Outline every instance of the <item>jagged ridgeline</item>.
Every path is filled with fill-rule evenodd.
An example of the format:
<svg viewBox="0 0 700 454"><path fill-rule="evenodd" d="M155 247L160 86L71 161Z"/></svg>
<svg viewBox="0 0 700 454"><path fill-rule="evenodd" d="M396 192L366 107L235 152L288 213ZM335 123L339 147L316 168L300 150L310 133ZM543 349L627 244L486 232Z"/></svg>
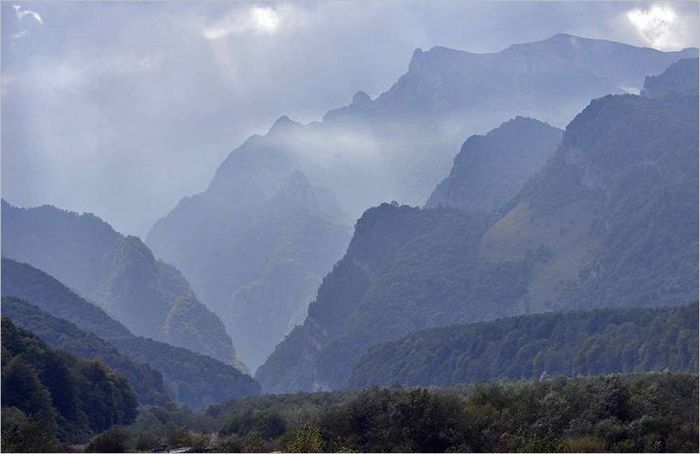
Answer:
<svg viewBox="0 0 700 454"><path fill-rule="evenodd" d="M698 130L697 59L678 63L649 83L664 90L647 89L643 95L611 95L592 101L567 127L560 146L543 167L508 204L485 216L454 209L422 209L385 204L367 211L359 221L347 253L323 282L303 326L294 329L255 375L266 390L276 392L344 387L356 363L369 347L426 328L553 310L682 305L698 299L698 245Z"/></svg>
<svg viewBox="0 0 700 454"><path fill-rule="evenodd" d="M47 206L25 209L15 207L2 201L2 245L3 255L35 266L54 276L85 298L96 303L135 334L205 354L229 364L237 364L233 344L220 320L206 306L199 302L184 277L173 267L155 258L150 250L136 236L123 237L108 224L92 214L79 214Z"/></svg>
<svg viewBox="0 0 700 454"><path fill-rule="evenodd" d="M559 312L515 317L494 321L432 329L415 333L401 339L376 346L359 360L349 381L349 387L358 388L398 384L414 386L442 386L485 381L542 378L548 376L570 376L659 371L695 372L698 368L698 305L677 308L631 309L602 309L591 311Z"/></svg>
<svg viewBox="0 0 700 454"><path fill-rule="evenodd" d="M83 299L57 280L32 266L7 259L2 259L2 313L20 325L31 330L45 342L55 348L64 349L85 358L102 360L117 370L121 370L138 393L142 403L149 403L153 398L157 404L173 395L176 402L195 408L199 408L228 399L259 393L261 388L253 379L231 366L204 355L135 335L100 308ZM160 376L167 389L163 390L160 381Z"/></svg>
<svg viewBox="0 0 700 454"><path fill-rule="evenodd" d="M243 360L255 369L296 322L300 322L322 278L345 251L353 224L366 208L391 200L422 206L439 181L448 174L453 156L467 136L488 131L516 115L525 115L561 128L594 97L641 89L645 75L661 72L666 66L685 56L697 56L697 49L669 52L560 34L543 41L512 46L500 52L480 54L438 47L415 51L404 74L385 92L374 99L359 91L348 106L329 111L321 121L302 125L282 116L264 136L253 136L228 156L205 191L181 200L174 209L154 225L146 240L157 256L178 267L191 282L197 294L223 319ZM542 155L522 154L527 163L513 157L516 163L535 168L550 150L543 146ZM492 194L487 203L500 203L524 182L515 178L513 187ZM505 162L497 159L491 165L504 170ZM300 184L302 177L295 172L302 172L309 185ZM260 329L260 320L270 320L265 329ZM500 173L498 178L511 178L509 174Z"/></svg>
<svg viewBox="0 0 700 454"><path fill-rule="evenodd" d="M96 433L103 431L114 425L124 425L133 422L137 413L137 398L125 378L121 377L103 363L87 361L65 352L48 347L30 332L20 328L3 315L2 320L2 451L12 452L22 445L30 452L34 446L55 451L61 450L57 442L83 443ZM30 440L22 439L29 436Z"/></svg>

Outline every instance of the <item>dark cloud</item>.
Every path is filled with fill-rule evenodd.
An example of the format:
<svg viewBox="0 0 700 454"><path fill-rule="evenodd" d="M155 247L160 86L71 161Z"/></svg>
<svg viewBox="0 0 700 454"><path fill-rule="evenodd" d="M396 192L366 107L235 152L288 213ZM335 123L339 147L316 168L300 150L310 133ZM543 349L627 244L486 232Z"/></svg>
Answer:
<svg viewBox="0 0 700 454"><path fill-rule="evenodd" d="M275 119L284 114L301 121L317 120L329 109L348 103L354 91L363 90L374 97L390 86L404 71L414 48L439 45L481 52L497 51L512 43L543 39L558 32L613 39L639 45L691 46L697 44L698 32L691 26L698 18L698 3L667 3L678 19L660 25L647 17L647 29L631 23L626 14L632 10L649 11L649 3L529 3L429 1L423 2L335 2L229 3L155 2L151 3L21 2L21 11L30 11L42 18L43 25L31 15L18 16L14 4L2 4L2 193L8 200L21 205L51 203L69 209L95 212L124 232L142 234L181 197L204 189L221 160L251 133L264 132Z"/></svg>

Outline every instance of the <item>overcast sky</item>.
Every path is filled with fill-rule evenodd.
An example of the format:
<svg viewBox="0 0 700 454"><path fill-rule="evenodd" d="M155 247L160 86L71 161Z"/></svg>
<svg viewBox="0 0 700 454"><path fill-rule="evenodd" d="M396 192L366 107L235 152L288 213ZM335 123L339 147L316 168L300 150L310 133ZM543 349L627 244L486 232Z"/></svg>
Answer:
<svg viewBox="0 0 700 454"><path fill-rule="evenodd" d="M153 221L165 214L182 197L204 190L219 163L251 133L264 133L275 119L284 114L303 122L319 119L328 109L347 104L355 91L363 90L373 97L385 90L405 71L413 50L438 45L480 52L498 51L513 43L540 40L560 32L666 49L677 49L698 45L698 2L626 3L559 3L426 1L338 2L156 2L152 3L40 2L2 2L2 196L12 203L25 207L49 203L67 209L96 213L124 233L146 234Z"/></svg>

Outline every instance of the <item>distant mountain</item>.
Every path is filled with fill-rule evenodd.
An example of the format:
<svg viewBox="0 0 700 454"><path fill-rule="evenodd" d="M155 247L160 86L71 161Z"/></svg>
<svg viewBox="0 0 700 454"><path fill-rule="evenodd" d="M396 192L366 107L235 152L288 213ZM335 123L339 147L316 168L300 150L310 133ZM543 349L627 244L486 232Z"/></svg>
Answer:
<svg viewBox="0 0 700 454"><path fill-rule="evenodd" d="M260 393L260 387L254 380L233 367L201 354L135 335L118 322L111 318L101 309L77 295L57 280L32 266L7 259L2 259L2 293L4 298L11 297L23 300L53 317L61 319L74 325L82 332L93 334L115 348L120 353L135 361L145 363L161 374L166 385L179 403L196 408L238 397ZM17 318L19 324L29 326L35 322L36 310L18 311L11 309L5 314L3 302L3 314ZM67 326L45 316L45 323L39 324L44 328L38 332L48 340L54 339L52 331L65 330ZM73 348L88 348L84 345ZM96 341L91 336L89 341Z"/></svg>
<svg viewBox="0 0 700 454"><path fill-rule="evenodd" d="M425 205L430 208L440 206L464 209L471 213L482 215L489 214L506 203L522 189L529 178L541 169L546 160L552 156L561 140L563 131L536 120L522 117L516 117L484 135L475 135L468 138L462 146L460 153L456 156L449 176L439 183Z"/></svg>
<svg viewBox="0 0 700 454"><path fill-rule="evenodd" d="M312 299L319 280L344 253L354 221L370 206L392 200L422 206L438 183L449 171L455 152L468 136L493 129L506 119L524 115L562 127L594 97L641 89L645 76L659 72L680 58L697 56L697 49L669 52L565 35L555 35L547 40L512 46L500 52L481 54L438 47L425 51L415 50L405 74L391 87L374 100L361 91L354 95L351 104L329 111L321 121L303 125L284 116L277 120L266 135L250 137L223 161L206 191L181 200L174 209L155 224L145 240L157 256L180 268L206 304L222 317L242 357L253 369L297 320ZM299 189L294 216L289 209L269 218L265 226L257 222L258 214L298 171L303 173L313 191ZM249 239L244 232L259 232L267 226L275 226L274 232L287 232L280 237L266 236L264 242ZM278 307L271 331L255 329L269 316L271 300ZM307 247L304 256L286 251L291 238ZM286 294L293 275L296 282L303 282ZM494 201L505 197L506 189Z"/></svg>
<svg viewBox="0 0 700 454"><path fill-rule="evenodd" d="M125 237L113 230L109 224L90 214L78 214L47 206L25 209L15 207L2 201L2 255L31 264L52 274L86 298L96 303L138 335L165 342L207 355L227 363L236 362L234 347L221 321L197 299L184 277L173 267L155 258L149 248L136 237Z"/></svg>
<svg viewBox="0 0 700 454"><path fill-rule="evenodd" d="M277 159L283 160L261 140L253 140L236 155L236 162L221 168L208 191L191 199L183 200L173 212L156 224L147 240L157 255L179 265L194 284L196 290L225 323L244 362L254 369L264 361L276 345L293 326L303 320L308 302L312 300L323 275L342 254L351 232L342 224L342 214L332 193L312 185L302 172L276 173L274 183L268 169L262 170L252 164L261 158L271 163ZM182 242L181 234L188 231L188 241ZM213 188L226 186L232 187L219 190Z"/></svg>
<svg viewBox="0 0 700 454"><path fill-rule="evenodd" d="M657 98L628 95L607 96L593 101L567 127L561 145L539 173L533 176L518 195L491 216L476 216L459 210L414 208L385 204L367 211L359 221L346 255L325 279L303 325L293 330L255 375L266 391L279 392L343 387L356 363L369 347L427 328L553 310L590 309L600 307L648 307L685 304L698 299L698 87L691 96L675 91ZM676 66L663 74L674 74Z"/></svg>
<svg viewBox="0 0 700 454"><path fill-rule="evenodd" d="M480 381L524 379L536 379L548 376L571 376L670 370L674 371L693 372L698 370L698 305L676 308L648 309L611 309L530 315L473 324L436 328L412 334L404 338L376 346L361 358L355 367L349 383L349 387L389 386L395 384L414 386L442 386Z"/></svg>
<svg viewBox="0 0 700 454"><path fill-rule="evenodd" d="M133 422L137 414L137 399L126 380L101 363L83 360L65 352L49 348L32 333L16 326L7 317L2 317L2 410L16 409L7 413L3 410L3 450L13 451L12 444L22 440L13 440L14 424L22 424L24 418L31 418L40 423L44 434L34 432L31 436L39 438L40 435L64 442L76 443L85 442L93 435L108 429L113 425L125 425ZM51 450L60 451L57 446Z"/></svg>
<svg viewBox="0 0 700 454"><path fill-rule="evenodd" d="M675 93L678 94L692 95L697 92L698 79L699 75L698 59L689 58L683 59L672 65L661 75L646 77L642 95L650 97L659 97Z"/></svg>
<svg viewBox="0 0 700 454"><path fill-rule="evenodd" d="M118 351L103 339L92 333L81 330L72 323L60 318L55 317L24 301L14 298L2 297L2 314L19 326L33 333L52 348L66 351L78 357L94 361L98 360L105 363L128 381L131 387L137 395L141 404L152 405L161 405L172 402L171 391L165 386L161 374L147 364L134 361L128 356Z"/></svg>

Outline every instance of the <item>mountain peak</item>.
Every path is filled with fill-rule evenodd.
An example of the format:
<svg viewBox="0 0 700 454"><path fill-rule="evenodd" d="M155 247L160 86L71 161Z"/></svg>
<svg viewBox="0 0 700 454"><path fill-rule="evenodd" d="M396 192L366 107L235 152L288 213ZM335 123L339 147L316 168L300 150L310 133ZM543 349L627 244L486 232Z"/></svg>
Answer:
<svg viewBox="0 0 700 454"><path fill-rule="evenodd" d="M354 105L363 106L368 104L372 101L370 97L363 91L357 91L354 95L352 99L352 105Z"/></svg>
<svg viewBox="0 0 700 454"><path fill-rule="evenodd" d="M268 133L283 132L301 126L301 124L290 119L287 115L283 115L276 120L270 129Z"/></svg>

